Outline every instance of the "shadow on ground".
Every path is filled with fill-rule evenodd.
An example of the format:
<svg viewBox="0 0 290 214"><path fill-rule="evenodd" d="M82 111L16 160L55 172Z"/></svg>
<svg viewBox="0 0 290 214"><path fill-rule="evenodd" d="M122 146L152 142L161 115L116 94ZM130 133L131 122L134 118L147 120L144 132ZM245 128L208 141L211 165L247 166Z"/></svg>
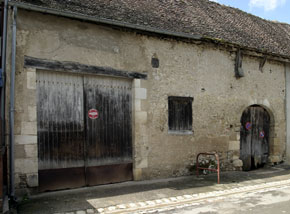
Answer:
<svg viewBox="0 0 290 214"><path fill-rule="evenodd" d="M189 176L176 178L145 181L136 181L92 187L52 192L42 193L28 198L20 199L18 206L18 214L48 214L52 213L91 209L102 207L107 207L113 205L134 202L145 201L182 195L213 191L232 188L239 186L252 185L260 183L275 181L283 179L290 179L290 165L278 165L274 167L264 167L264 168L247 172L221 172L221 184L217 185L217 174L203 175L198 178L195 176Z"/></svg>

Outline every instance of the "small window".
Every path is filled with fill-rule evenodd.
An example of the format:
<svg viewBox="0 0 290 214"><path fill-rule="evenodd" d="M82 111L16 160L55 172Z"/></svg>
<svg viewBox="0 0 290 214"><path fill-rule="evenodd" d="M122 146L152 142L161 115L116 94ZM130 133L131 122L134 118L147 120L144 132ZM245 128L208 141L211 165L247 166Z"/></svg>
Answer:
<svg viewBox="0 0 290 214"><path fill-rule="evenodd" d="M168 120L169 132L178 133L186 133L191 134L192 132L192 104L193 98L189 97L179 97L172 96L168 97L168 115L169 119Z"/></svg>

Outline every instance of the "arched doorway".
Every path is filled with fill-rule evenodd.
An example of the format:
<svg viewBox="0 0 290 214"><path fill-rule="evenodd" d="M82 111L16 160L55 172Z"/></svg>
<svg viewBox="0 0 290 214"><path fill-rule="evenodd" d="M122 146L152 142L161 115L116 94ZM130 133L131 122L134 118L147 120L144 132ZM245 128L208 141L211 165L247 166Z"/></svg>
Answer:
<svg viewBox="0 0 290 214"><path fill-rule="evenodd" d="M240 141L240 158L243 162L243 170L249 170L258 168L263 166L268 160L269 150L270 114L262 107L258 105L254 105L248 107L243 113L241 118Z"/></svg>

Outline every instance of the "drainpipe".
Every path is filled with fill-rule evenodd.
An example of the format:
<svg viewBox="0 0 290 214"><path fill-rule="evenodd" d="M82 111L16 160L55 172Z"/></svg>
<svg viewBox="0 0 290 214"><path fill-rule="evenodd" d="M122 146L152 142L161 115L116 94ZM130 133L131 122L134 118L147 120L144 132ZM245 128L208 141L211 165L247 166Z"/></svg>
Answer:
<svg viewBox="0 0 290 214"><path fill-rule="evenodd" d="M10 124L10 134L9 132L10 138L10 188L10 197L14 200L15 193L14 178L14 104L15 84L15 74L16 50L16 28L17 8L15 5L13 8L12 22L13 20L12 27L12 47L11 66L10 87L10 110L9 114L10 120L9 126Z"/></svg>
<svg viewBox="0 0 290 214"><path fill-rule="evenodd" d="M290 164L290 64L285 63L286 82L286 109L285 107L286 111L286 163L289 164Z"/></svg>
<svg viewBox="0 0 290 214"><path fill-rule="evenodd" d="M6 56L7 38L7 14L8 0L5 0L4 6L4 10L3 19L4 17L3 24L2 51L1 56L2 54L2 81L3 83L1 91L1 119L2 117L1 125L2 129L1 131L2 135L1 138L2 146L1 144L3 151L2 149L3 154L6 148L6 142L5 135L6 131L5 124L6 126L5 119L5 97L6 89L5 91L6 86L5 82L6 68Z"/></svg>

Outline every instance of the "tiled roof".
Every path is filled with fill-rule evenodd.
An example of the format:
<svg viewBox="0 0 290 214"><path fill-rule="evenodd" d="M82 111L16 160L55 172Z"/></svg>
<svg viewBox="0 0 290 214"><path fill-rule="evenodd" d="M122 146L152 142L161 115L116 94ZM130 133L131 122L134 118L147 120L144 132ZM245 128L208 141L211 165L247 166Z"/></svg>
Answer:
<svg viewBox="0 0 290 214"><path fill-rule="evenodd" d="M290 57L290 25L285 23L281 23L265 20L237 9L206 0L12 0L15 2L24 3L36 6L62 11L71 12L92 17L111 20L139 26L143 26L175 33L183 33L189 35L199 36L212 38L271 53Z"/></svg>

